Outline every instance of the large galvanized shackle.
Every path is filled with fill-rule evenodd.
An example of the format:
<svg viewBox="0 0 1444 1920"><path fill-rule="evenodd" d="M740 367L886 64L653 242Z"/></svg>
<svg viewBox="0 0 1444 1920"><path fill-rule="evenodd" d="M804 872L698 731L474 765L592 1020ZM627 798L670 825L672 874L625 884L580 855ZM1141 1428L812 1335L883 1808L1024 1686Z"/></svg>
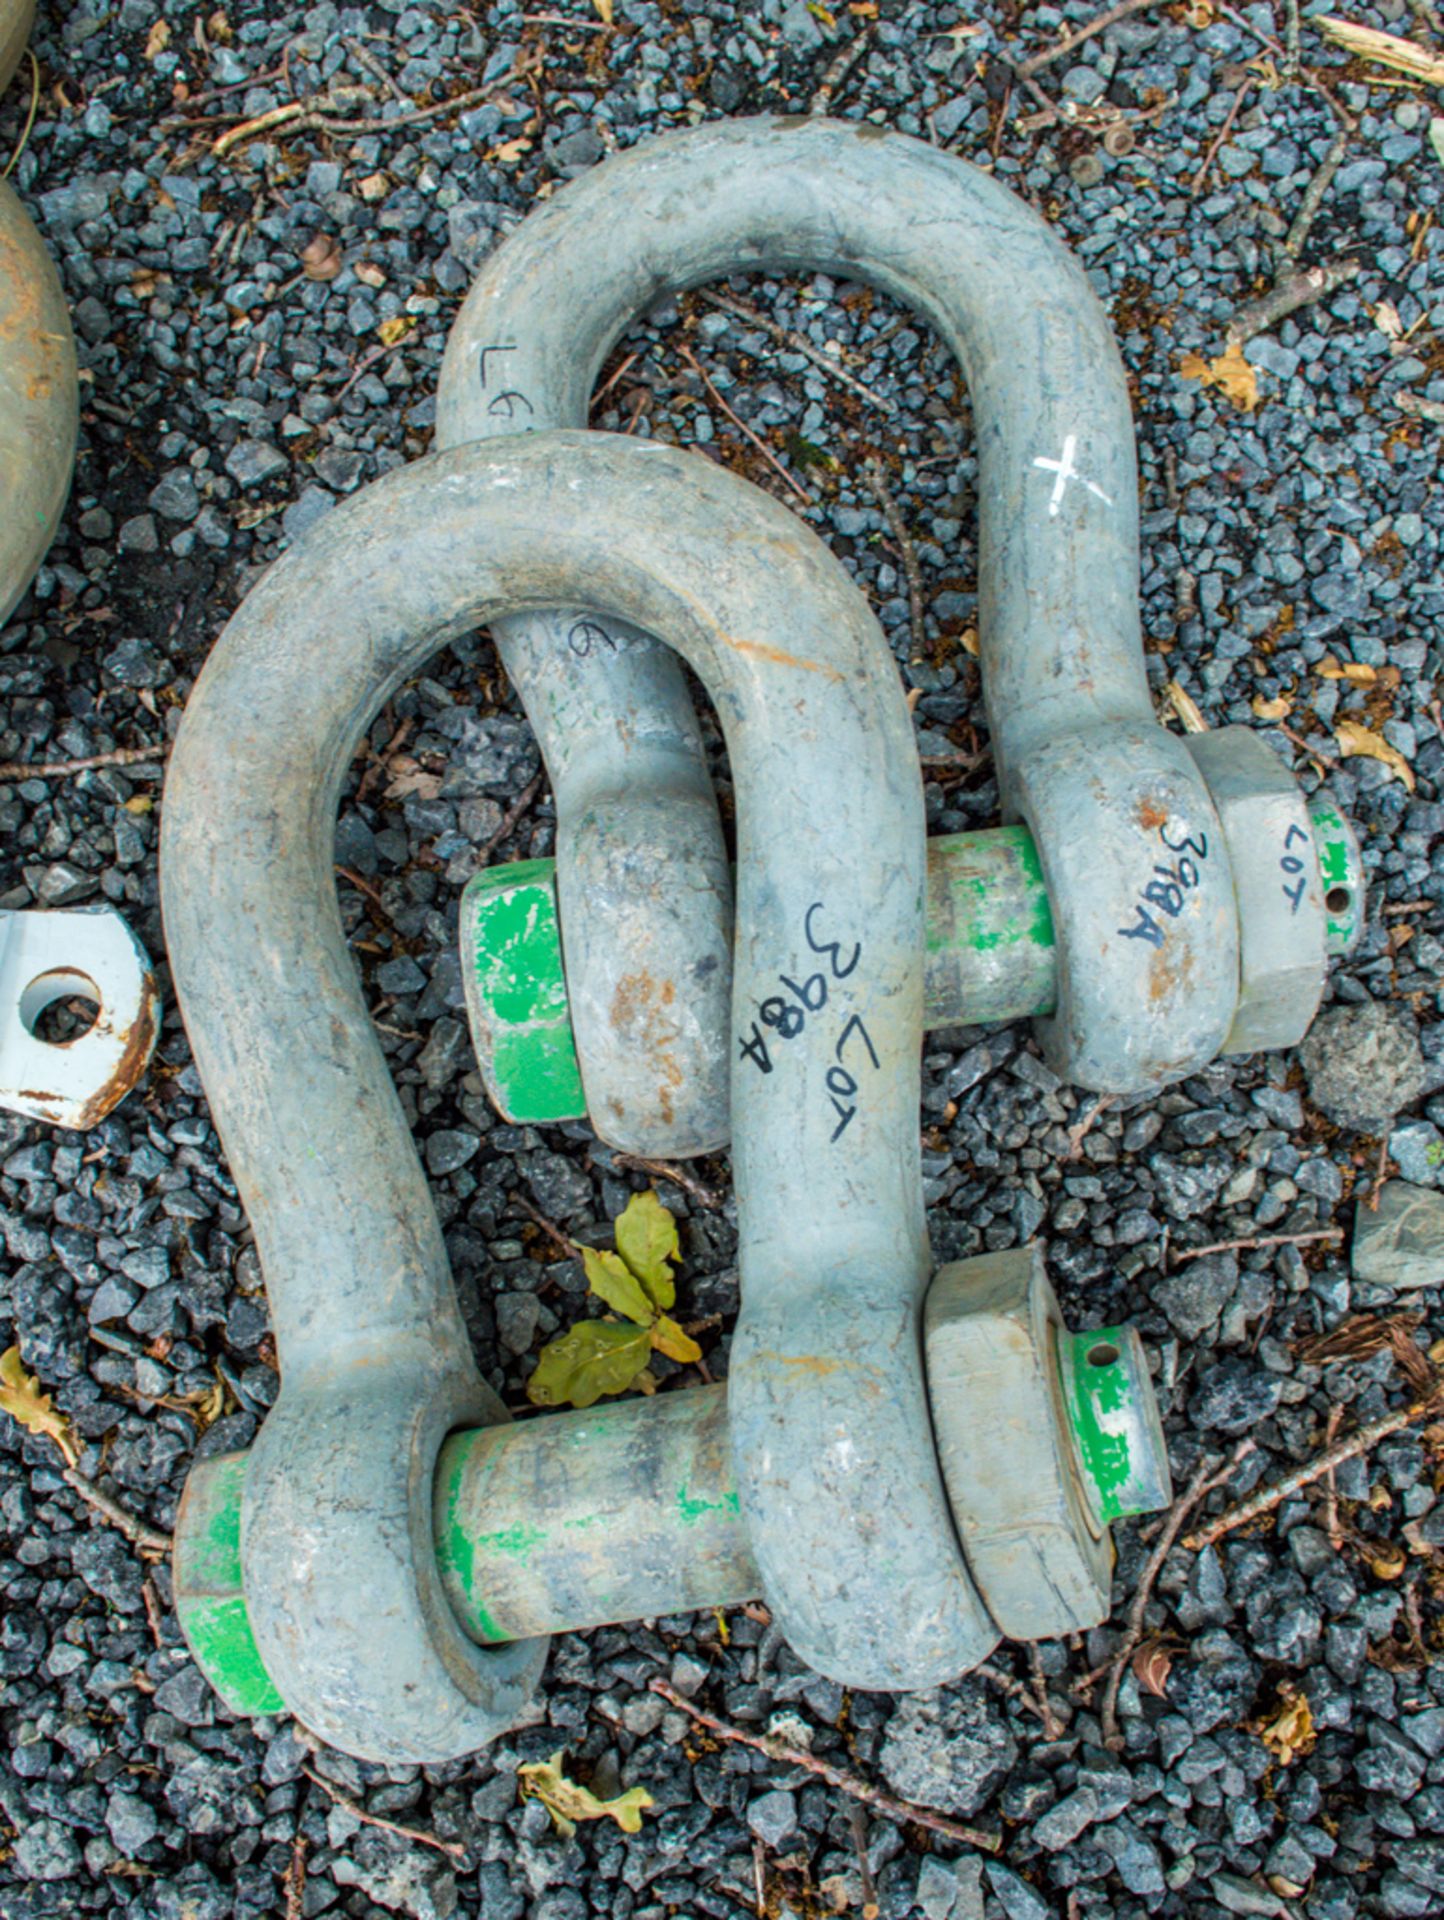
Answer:
<svg viewBox="0 0 1444 1920"><path fill-rule="evenodd" d="M1203 1065L1221 1049L1234 1018L1240 942L1228 860L1207 788L1183 743L1157 726L1144 671L1138 612L1138 505L1132 425L1123 370L1109 326L1081 268L1045 225L1002 185L954 156L867 124L758 118L669 134L609 160L530 215L485 265L452 330L439 384L438 437L449 445L524 426L583 425L596 372L626 325L663 294L741 270L822 268L874 283L920 312L960 360L972 400L978 450L980 633L984 688L1005 814L1030 826L1043 863L1058 941L1057 1009L1040 1027L1052 1062L1070 1080L1108 1092L1149 1088ZM558 809L558 870L570 995L590 1113L602 1136L636 1150L687 1153L725 1139L727 878L676 664L634 632L617 631L583 605L566 614L502 624L497 637L551 769ZM622 981L644 975L676 987L664 1057L628 1019ZM789 608L778 605L776 643L785 647Z"/></svg>
<svg viewBox="0 0 1444 1920"><path fill-rule="evenodd" d="M879 628L840 566L786 509L700 458L611 436L554 432L435 456L395 473L335 511L265 576L230 623L198 680L170 761L162 846L163 905L178 996L214 1117L257 1238L281 1360L282 1391L251 1452L241 1529L246 1591L260 1655L288 1705L314 1730L350 1751L390 1760L437 1759L471 1750L516 1717L544 1651L533 1642L483 1653L464 1638L444 1600L431 1543L432 1474L446 1433L503 1417L471 1359L425 1179L345 947L330 862L339 785L365 727L395 687L451 638L499 615L559 604L584 580L593 606L666 638L700 673L726 727L739 796L737 1009L744 1026L783 976L808 983L809 1015L766 1068L746 1057L731 1069L743 1300L729 1371L729 1420L740 1507L778 1624L804 1660L857 1686L925 1687L976 1664L998 1636L968 1576L939 1473L922 1373L920 1306L929 1273L916 1120L922 1007L924 821L909 719ZM859 1088L841 1114L830 1076L841 1061ZM788 608L787 648L778 645L777 606Z"/></svg>
<svg viewBox="0 0 1444 1920"><path fill-rule="evenodd" d="M18 65L30 35L34 17L34 0L0 0L0 90L7 85Z"/></svg>

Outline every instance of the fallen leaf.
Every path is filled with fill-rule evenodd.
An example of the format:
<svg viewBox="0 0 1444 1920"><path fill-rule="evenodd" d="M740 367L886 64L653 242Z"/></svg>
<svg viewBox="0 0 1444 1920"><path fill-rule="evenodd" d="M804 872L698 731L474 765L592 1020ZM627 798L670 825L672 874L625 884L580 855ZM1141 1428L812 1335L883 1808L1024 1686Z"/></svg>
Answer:
<svg viewBox="0 0 1444 1920"><path fill-rule="evenodd" d="M1274 1718L1259 1727L1260 1737L1267 1750L1284 1766L1312 1750L1317 1737L1306 1695L1302 1691L1282 1693L1280 1709Z"/></svg>
<svg viewBox="0 0 1444 1920"><path fill-rule="evenodd" d="M517 1769L525 1793L540 1800L550 1813L557 1832L564 1838L572 1837L577 1821L611 1818L624 1833L635 1834L641 1831L642 1810L653 1805L653 1798L645 1788L635 1787L611 1800L601 1801L588 1789L569 1780L561 1768L563 1752L559 1749L547 1762L523 1763Z"/></svg>
<svg viewBox="0 0 1444 1920"><path fill-rule="evenodd" d="M1168 1699L1166 1685L1173 1663L1174 1649L1163 1639L1151 1639L1142 1643L1133 1656L1132 1669L1143 1691L1160 1699Z"/></svg>
<svg viewBox="0 0 1444 1920"><path fill-rule="evenodd" d="M1444 85L1444 61L1416 42L1354 23L1336 16L1317 16L1312 22L1326 38L1357 56L1408 74L1431 85Z"/></svg>
<svg viewBox="0 0 1444 1920"><path fill-rule="evenodd" d="M1208 725L1195 702L1177 680L1168 680L1165 690L1168 703L1182 724L1187 733L1201 733L1208 730Z"/></svg>
<svg viewBox="0 0 1444 1920"><path fill-rule="evenodd" d="M397 315L380 323L377 328L378 337L385 346L392 347L404 340L414 329L417 324L413 316Z"/></svg>
<svg viewBox="0 0 1444 1920"><path fill-rule="evenodd" d="M68 1417L54 1409L50 1395L41 1391L38 1379L25 1372L20 1347L16 1345L9 1348L0 1358L0 1411L7 1413L29 1431L43 1435L53 1441L71 1468L79 1465L79 1452Z"/></svg>
<svg viewBox="0 0 1444 1920"><path fill-rule="evenodd" d="M388 763L390 778L386 791L386 799L399 799L413 796L424 799L434 799L439 795L443 776L423 769L418 762L406 755L398 753Z"/></svg>
<svg viewBox="0 0 1444 1920"><path fill-rule="evenodd" d="M651 1302L641 1283L618 1254L584 1246L581 1250L589 1289L615 1311L641 1327L650 1327L654 1315Z"/></svg>
<svg viewBox="0 0 1444 1920"><path fill-rule="evenodd" d="M1376 670L1365 663L1351 662L1340 663L1327 655L1315 669L1319 676L1328 679L1342 679L1356 685L1373 685L1378 677Z"/></svg>
<svg viewBox="0 0 1444 1920"><path fill-rule="evenodd" d="M702 1350L692 1338L673 1320L663 1313L657 1317L650 1330L652 1345L666 1356L681 1364L693 1364L702 1358Z"/></svg>
<svg viewBox="0 0 1444 1920"><path fill-rule="evenodd" d="M537 1406L571 1405L581 1409L592 1405L602 1397L625 1392L644 1368L651 1349L650 1329L620 1322L582 1321L544 1348L527 1386L528 1399Z"/></svg>
<svg viewBox="0 0 1444 1920"><path fill-rule="evenodd" d="M374 289L379 289L386 284L386 276L383 270L373 262L364 261L356 264L353 270L357 278Z"/></svg>
<svg viewBox="0 0 1444 1920"><path fill-rule="evenodd" d="M123 803L123 809L133 816L142 816L149 813L154 809L155 801L151 795L138 794L132 796Z"/></svg>
<svg viewBox="0 0 1444 1920"><path fill-rule="evenodd" d="M632 1197L615 1223L615 1237L618 1253L658 1307L669 1310L675 1303L675 1288L671 1263L679 1259L680 1251L675 1219L652 1189Z"/></svg>
<svg viewBox="0 0 1444 1920"><path fill-rule="evenodd" d="M316 234L301 251L300 260L305 277L311 281L325 282L335 279L342 270L344 262L341 247L331 235Z"/></svg>
<svg viewBox="0 0 1444 1920"><path fill-rule="evenodd" d="M170 26L162 19L157 19L150 28L144 51L144 57L150 61L156 60L169 44L171 39Z"/></svg>
<svg viewBox="0 0 1444 1920"><path fill-rule="evenodd" d="M613 25L613 0L593 0L595 10L599 18L609 27Z"/></svg>
<svg viewBox="0 0 1444 1920"><path fill-rule="evenodd" d="M1280 721L1286 718L1293 708L1293 699L1283 694L1275 698L1267 700L1256 697L1251 702L1251 708L1256 717L1270 723Z"/></svg>
<svg viewBox="0 0 1444 1920"><path fill-rule="evenodd" d="M528 137L522 136L500 144L491 150L486 157L503 165L513 165L532 147L533 141Z"/></svg>
<svg viewBox="0 0 1444 1920"><path fill-rule="evenodd" d="M1393 342L1402 338L1404 333L1403 323L1393 303L1387 300L1380 300L1371 311L1371 317L1377 329Z"/></svg>
<svg viewBox="0 0 1444 1920"><path fill-rule="evenodd" d="M1365 756L1381 761L1402 781L1411 793L1415 791L1416 783L1414 773L1404 756L1380 735L1357 721L1343 718L1334 727L1334 737L1342 757Z"/></svg>
<svg viewBox="0 0 1444 1920"><path fill-rule="evenodd" d="M1432 118L1428 131L1429 142L1437 158L1444 165L1444 118Z"/></svg>
<svg viewBox="0 0 1444 1920"><path fill-rule="evenodd" d="M225 12L218 9L210 14L206 22L206 30L210 39L220 44L230 44L233 39L233 32Z"/></svg>
<svg viewBox="0 0 1444 1920"><path fill-rule="evenodd" d="M1368 1564L1375 1577L1384 1581L1393 1581L1401 1575L1407 1563L1407 1556L1404 1550L1392 1542L1384 1542L1374 1546L1367 1556Z"/></svg>
<svg viewBox="0 0 1444 1920"><path fill-rule="evenodd" d="M1210 363L1197 353L1186 353L1179 362L1179 370L1184 378L1201 381L1206 387L1217 387L1231 404L1242 411L1251 412L1257 406L1259 397L1256 372L1247 360L1238 341L1231 341L1223 354Z"/></svg>

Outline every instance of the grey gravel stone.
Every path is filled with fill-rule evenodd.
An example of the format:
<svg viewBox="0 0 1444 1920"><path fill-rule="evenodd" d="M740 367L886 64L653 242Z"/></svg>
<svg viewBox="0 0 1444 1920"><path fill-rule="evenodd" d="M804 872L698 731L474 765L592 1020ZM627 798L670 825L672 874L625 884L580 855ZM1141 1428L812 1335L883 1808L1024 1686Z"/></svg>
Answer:
<svg viewBox="0 0 1444 1920"><path fill-rule="evenodd" d="M1350 1269L1356 1278L1399 1291L1444 1285L1444 1194L1399 1181L1390 1181L1380 1190L1377 1210L1371 1210L1365 1198L1356 1205Z"/></svg>
<svg viewBox="0 0 1444 1920"><path fill-rule="evenodd" d="M793 1838L798 1828L796 1801L792 1793L773 1789L748 1802L746 1818L749 1828L769 1848L780 1850Z"/></svg>
<svg viewBox="0 0 1444 1920"><path fill-rule="evenodd" d="M1312 1102L1335 1123L1364 1132L1379 1132L1425 1091L1425 1071L1415 1023L1405 1008L1378 1000L1361 1005L1330 1008L1320 1015L1299 1050Z"/></svg>
<svg viewBox="0 0 1444 1920"><path fill-rule="evenodd" d="M285 455L272 444L256 440L242 439L232 448L225 460L226 472L243 488L254 488L286 471L289 464Z"/></svg>
<svg viewBox="0 0 1444 1920"><path fill-rule="evenodd" d="M978 1683L964 1682L947 1692L914 1695L904 1700L888 1721L879 1762L890 1786L906 1798L946 1813L968 1815L984 1804L1017 1755L1016 1741L994 1704Z"/></svg>

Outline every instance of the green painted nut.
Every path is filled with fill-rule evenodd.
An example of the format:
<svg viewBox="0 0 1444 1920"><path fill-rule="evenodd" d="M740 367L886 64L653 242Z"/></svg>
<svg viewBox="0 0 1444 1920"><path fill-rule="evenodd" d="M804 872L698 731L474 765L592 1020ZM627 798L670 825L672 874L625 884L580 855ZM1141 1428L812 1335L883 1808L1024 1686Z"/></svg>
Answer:
<svg viewBox="0 0 1444 1920"><path fill-rule="evenodd" d="M935 1277L924 1308L924 1341L929 1398L944 1482L972 1577L1002 1634L1020 1641L1049 1638L1098 1625L1109 1613L1113 1553L1105 1519L1168 1505L1171 1494L1167 1455L1141 1350L1133 1347L1126 1367L1120 1329L1079 1337L1097 1353L1101 1381L1078 1387L1077 1355L1035 1244L944 1266Z"/></svg>
<svg viewBox="0 0 1444 1920"><path fill-rule="evenodd" d="M480 1069L493 1105L513 1125L585 1119L585 1097L571 1028L556 900L554 861L535 860L485 869L467 885L461 903L459 938L469 1020ZM1055 1008L1056 968L1052 919L1036 848L1025 827L1012 826L930 839L928 851L925 1022L930 1029L1044 1016ZM1363 866L1351 827L1322 792L1308 803L1314 854L1322 883L1326 950L1331 957L1351 952L1362 929L1365 897Z"/></svg>

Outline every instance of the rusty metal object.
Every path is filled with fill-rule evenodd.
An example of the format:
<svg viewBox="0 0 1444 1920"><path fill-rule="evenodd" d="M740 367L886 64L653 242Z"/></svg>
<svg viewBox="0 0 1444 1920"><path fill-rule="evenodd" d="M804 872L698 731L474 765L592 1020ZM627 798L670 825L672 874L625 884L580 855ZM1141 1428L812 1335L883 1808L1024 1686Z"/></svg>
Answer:
<svg viewBox="0 0 1444 1920"><path fill-rule="evenodd" d="M53 538L70 484L78 425L78 389L74 339L59 277L30 219L8 183L0 179L0 474L5 475L5 513L0 519L0 628L24 593Z"/></svg>
<svg viewBox="0 0 1444 1920"><path fill-rule="evenodd" d="M0 913L0 1108L71 1130L84 1131L98 1124L131 1091L149 1064L159 1031L159 996L149 960L120 914L107 909ZM93 1023L72 1038L51 1041L36 1031L47 1008L64 999L95 1007Z"/></svg>

